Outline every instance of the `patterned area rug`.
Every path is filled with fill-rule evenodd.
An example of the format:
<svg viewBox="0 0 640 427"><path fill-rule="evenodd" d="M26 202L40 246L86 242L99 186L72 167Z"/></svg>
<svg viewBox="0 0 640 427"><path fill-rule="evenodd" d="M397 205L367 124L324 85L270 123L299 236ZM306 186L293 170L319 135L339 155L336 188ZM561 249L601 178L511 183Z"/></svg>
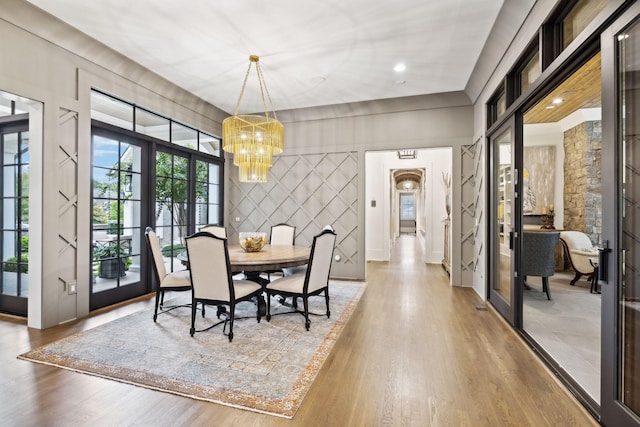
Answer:
<svg viewBox="0 0 640 427"><path fill-rule="evenodd" d="M269 323L263 316L261 323L256 323L254 303L242 302L236 308L236 317L251 316L234 322L234 337L231 343L222 333L222 325L190 337L190 308L181 308L159 315L156 323L152 322L152 311L141 311L17 356L22 359L46 364L192 398L288 418L293 417L367 286L362 282L331 281L330 286L330 301L331 319L326 319L324 296L310 297L310 312L321 314L312 316L310 332L305 330L303 316L298 314L274 315ZM202 329L214 323L216 307L207 307L205 319L197 312L196 329ZM292 310L278 303L279 298L275 296L272 300L272 314ZM189 302L189 293L176 293L171 303Z"/></svg>

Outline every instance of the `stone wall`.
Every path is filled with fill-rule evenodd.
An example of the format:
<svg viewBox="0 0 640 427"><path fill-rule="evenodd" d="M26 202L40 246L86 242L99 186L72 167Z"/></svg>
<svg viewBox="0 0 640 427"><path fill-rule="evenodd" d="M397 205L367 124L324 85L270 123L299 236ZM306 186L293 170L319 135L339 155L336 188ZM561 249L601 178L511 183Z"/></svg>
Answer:
<svg viewBox="0 0 640 427"><path fill-rule="evenodd" d="M564 229L582 231L588 235L593 243L597 245L601 239L601 178L601 159L602 137L600 121L585 122L564 132L564 148L565 152L564 169Z"/></svg>

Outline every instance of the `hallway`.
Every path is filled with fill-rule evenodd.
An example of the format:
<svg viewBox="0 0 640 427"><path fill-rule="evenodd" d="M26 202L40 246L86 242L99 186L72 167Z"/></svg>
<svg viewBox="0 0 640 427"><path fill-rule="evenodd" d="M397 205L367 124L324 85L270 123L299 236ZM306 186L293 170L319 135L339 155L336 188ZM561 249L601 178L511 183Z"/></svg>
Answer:
<svg viewBox="0 0 640 427"><path fill-rule="evenodd" d="M152 308L153 300L148 297L94 313L91 317L42 331L27 329L25 320L0 315L0 336L4 344L0 350L0 372L4 385L0 390L0 418L4 425L37 426L167 425L282 426L557 426L585 426L597 424L497 314L484 306L472 289L448 286L448 277L440 265L422 264L416 236L402 234L393 248L391 262L372 262L367 265L368 288L293 420L289 420L194 400L16 359L17 355L30 349L139 310Z"/></svg>

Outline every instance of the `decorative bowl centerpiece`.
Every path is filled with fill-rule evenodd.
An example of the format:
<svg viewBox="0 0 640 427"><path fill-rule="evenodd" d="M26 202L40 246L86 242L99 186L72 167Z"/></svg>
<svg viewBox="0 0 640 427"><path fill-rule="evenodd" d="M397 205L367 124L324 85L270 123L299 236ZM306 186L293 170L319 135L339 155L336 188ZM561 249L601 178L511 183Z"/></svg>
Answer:
<svg viewBox="0 0 640 427"><path fill-rule="evenodd" d="M239 243L243 250L247 252L257 252L263 249L263 248L267 242L267 232L239 232Z"/></svg>

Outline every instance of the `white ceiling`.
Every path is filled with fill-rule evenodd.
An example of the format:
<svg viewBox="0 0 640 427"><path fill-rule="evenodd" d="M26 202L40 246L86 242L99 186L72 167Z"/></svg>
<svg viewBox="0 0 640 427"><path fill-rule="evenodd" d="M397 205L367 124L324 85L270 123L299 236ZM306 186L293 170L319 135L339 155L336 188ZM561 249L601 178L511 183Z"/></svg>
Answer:
<svg viewBox="0 0 640 427"><path fill-rule="evenodd" d="M130 0L28 0L28 1L188 91L230 113L234 111L251 54L258 55L268 89L276 110L288 109L464 90L504 0L268 0L194 0L184 1ZM239 112L244 113L263 110L254 68ZM403 62L407 68L403 73L393 72L393 66Z"/></svg>

